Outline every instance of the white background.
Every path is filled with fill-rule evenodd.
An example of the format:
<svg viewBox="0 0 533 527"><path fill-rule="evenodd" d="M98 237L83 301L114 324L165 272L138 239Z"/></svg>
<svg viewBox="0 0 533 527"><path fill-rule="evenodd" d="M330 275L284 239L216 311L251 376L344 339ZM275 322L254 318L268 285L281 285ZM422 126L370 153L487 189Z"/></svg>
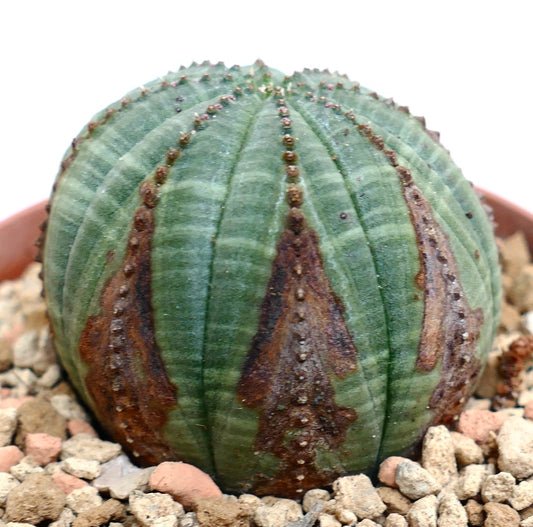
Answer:
<svg viewBox="0 0 533 527"><path fill-rule="evenodd" d="M73 138L92 115L133 88L192 61L224 61L227 65L252 63L259 57L272 67L287 73L306 67L327 68L345 73L365 86L410 107L413 114L426 116L428 127L441 132L441 140L470 181L533 211L533 134L533 31L529 0L485 1L344 0L226 1L179 0L101 1L19 0L0 4L0 220L48 196L61 158Z"/></svg>

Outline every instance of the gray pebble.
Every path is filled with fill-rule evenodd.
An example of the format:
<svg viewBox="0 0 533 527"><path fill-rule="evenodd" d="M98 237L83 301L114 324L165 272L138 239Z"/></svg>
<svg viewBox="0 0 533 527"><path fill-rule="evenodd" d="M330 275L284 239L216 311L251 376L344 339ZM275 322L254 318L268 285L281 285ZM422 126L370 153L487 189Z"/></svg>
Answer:
<svg viewBox="0 0 533 527"><path fill-rule="evenodd" d="M425 496L437 493L442 487L429 472L416 463L409 461L399 463L396 473L396 482L402 494L414 500L420 499Z"/></svg>

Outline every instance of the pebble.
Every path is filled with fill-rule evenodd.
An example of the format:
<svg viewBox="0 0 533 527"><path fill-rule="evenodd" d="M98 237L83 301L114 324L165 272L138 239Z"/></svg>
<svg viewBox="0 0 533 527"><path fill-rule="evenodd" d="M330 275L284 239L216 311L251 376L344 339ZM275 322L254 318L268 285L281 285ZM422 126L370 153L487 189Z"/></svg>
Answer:
<svg viewBox="0 0 533 527"><path fill-rule="evenodd" d="M398 456L390 456L383 461L380 465L378 474L378 478L382 483L391 487L397 487L396 478L396 474L397 468L399 463L406 461L411 461L407 458Z"/></svg>
<svg viewBox="0 0 533 527"><path fill-rule="evenodd" d="M401 515L397 513L392 513L387 516L387 517L384 524L384 527L408 527L408 525L407 521L404 516Z"/></svg>
<svg viewBox="0 0 533 527"><path fill-rule="evenodd" d="M5 408L0 410L0 447L6 446L10 444L17 425L17 413L16 409L12 408Z"/></svg>
<svg viewBox="0 0 533 527"><path fill-rule="evenodd" d="M502 471L509 472L518 479L523 479L527 478L533 474L533 422L522 418L511 418L503 424L497 438L497 442L499 451L498 466Z"/></svg>
<svg viewBox="0 0 533 527"><path fill-rule="evenodd" d="M455 486L455 493L460 500L464 500L476 497L481 491L483 483L488 476L494 473L494 465L490 465L472 464L464 467L461 471Z"/></svg>
<svg viewBox="0 0 533 527"><path fill-rule="evenodd" d="M55 364L50 364L43 374L43 375L39 377L37 381L37 385L43 388L51 388L55 386L59 382L61 378L61 369L58 364L54 363Z"/></svg>
<svg viewBox="0 0 533 527"><path fill-rule="evenodd" d="M486 502L495 502L502 503L510 499L513 493L516 482L515 478L509 472L501 472L497 474L487 476L481 486L481 497Z"/></svg>
<svg viewBox="0 0 533 527"><path fill-rule="evenodd" d="M21 522L25 523L38 524L44 521L53 521L57 520L65 505L65 496L63 492L53 484L50 476L39 474L35 474L30 476L19 485L13 488L9 494L6 501L5 513L3 520L7 522ZM27 498L31 495L31 499Z"/></svg>
<svg viewBox="0 0 533 527"><path fill-rule="evenodd" d="M37 363L36 357L40 350L38 345L39 341L39 332L33 328L20 334L14 343L12 349L12 355L13 365L18 368L32 368L33 365Z"/></svg>
<svg viewBox="0 0 533 527"><path fill-rule="evenodd" d="M19 445L23 445L26 434L31 433L46 433L66 440L66 420L56 412L50 403L42 398L33 398L23 403L18 409L19 425L16 434L15 443Z"/></svg>
<svg viewBox="0 0 533 527"><path fill-rule="evenodd" d="M335 517L328 514L322 514L318 516L318 523L319 527L342 527L342 526L341 522L336 519Z"/></svg>
<svg viewBox="0 0 533 527"><path fill-rule="evenodd" d="M509 504L516 510L521 511L526 508L533 504L533 481L527 480L521 482L513 488L512 494L508 500Z"/></svg>
<svg viewBox="0 0 533 527"><path fill-rule="evenodd" d="M86 512L82 513L75 518L72 524L72 527L96 527L107 524L112 520L122 520L125 516L125 508L123 504L117 500L109 499L97 507Z"/></svg>
<svg viewBox="0 0 533 527"><path fill-rule="evenodd" d="M88 421L88 416L86 411L68 394L59 394L51 396L50 403L57 412L68 421L74 419Z"/></svg>
<svg viewBox="0 0 533 527"><path fill-rule="evenodd" d="M27 456L22 458L19 463L11 467L10 472L15 477L20 481L25 481L29 476L37 474L45 474L44 468L36 464L34 459Z"/></svg>
<svg viewBox="0 0 533 527"><path fill-rule="evenodd" d="M263 505L258 507L254 513L253 520L258 527L286 527L291 522L299 520L303 517L303 513L299 504L293 500L283 499L276 499L272 505Z"/></svg>
<svg viewBox="0 0 533 527"><path fill-rule="evenodd" d="M104 463L117 456L121 451L120 445L107 441L102 440L90 434L80 433L63 442L61 453L61 459L72 457L98 461L100 463Z"/></svg>
<svg viewBox="0 0 533 527"><path fill-rule="evenodd" d="M398 490L398 489L385 486L381 486L377 488L378 494L387 507L387 511L397 513L402 515L406 515L411 505L411 501Z"/></svg>
<svg viewBox="0 0 533 527"><path fill-rule="evenodd" d="M423 468L427 470L441 487L445 485L450 481L451 477L457 474L457 466L454 445L449 431L444 425L430 427L427 431L423 440L421 464Z"/></svg>
<svg viewBox="0 0 533 527"><path fill-rule="evenodd" d="M486 514L486 518L484 523L484 527L519 527L520 521L520 517L517 511L516 511L509 506L501 503L489 502L484 505L484 510Z"/></svg>
<svg viewBox="0 0 533 527"><path fill-rule="evenodd" d="M127 499L132 492L140 489L146 485L155 467L141 469L132 464L126 455L122 454L101 465L101 474L91 484L101 491L108 492L111 497L119 499Z"/></svg>
<svg viewBox="0 0 533 527"><path fill-rule="evenodd" d="M468 520L471 525L475 527L480 527L484 524L485 514L484 509L482 504L477 501L473 499L469 499L466 503L465 510L467 514Z"/></svg>
<svg viewBox="0 0 533 527"><path fill-rule="evenodd" d="M451 493L442 498L438 507L438 518L437 523L438 527L468 527L468 517L466 511L457 497Z"/></svg>
<svg viewBox="0 0 533 527"><path fill-rule="evenodd" d="M7 497L12 490L20 484L18 480L10 474L4 472L0 472L0 507L4 507L7 501Z"/></svg>
<svg viewBox="0 0 533 527"><path fill-rule="evenodd" d="M519 525L521 526L519 527L533 527L533 516L522 520Z"/></svg>
<svg viewBox="0 0 533 527"><path fill-rule="evenodd" d="M378 517L386 510L386 506L381 499L368 476L362 474L358 475L342 477L337 479L334 483L333 488L337 505L341 508L350 510L354 512L358 519L363 519L367 518L372 519Z"/></svg>
<svg viewBox="0 0 533 527"><path fill-rule="evenodd" d="M78 515L89 511L99 506L103 503L103 500L96 488L87 485L87 486L72 490L66 497L66 503L69 508Z"/></svg>
<svg viewBox="0 0 533 527"><path fill-rule="evenodd" d="M245 525L249 525L249 519L251 515L245 509L241 508L242 503L234 496L224 496L222 499L218 498L200 498L195 501L194 506L194 510L198 523L203 527L231 527Z"/></svg>
<svg viewBox="0 0 533 527"><path fill-rule="evenodd" d="M218 487L207 474L195 467L189 464L178 462L164 462L157 466L150 476L149 481L149 487L153 490L170 494L177 501L181 503L184 507L189 508L193 505L195 499L202 497L221 497L222 493Z"/></svg>
<svg viewBox="0 0 533 527"><path fill-rule="evenodd" d="M7 397L1 400L0 401L0 409L11 408L17 410L26 402L35 398L32 396L26 396L24 397Z"/></svg>
<svg viewBox="0 0 533 527"><path fill-rule="evenodd" d="M524 314L523 318L524 324L528 332L533 334L533 310L531 310Z"/></svg>
<svg viewBox="0 0 533 527"><path fill-rule="evenodd" d="M74 520L75 516L73 511L69 507L65 507L56 521L50 523L48 527L70 527Z"/></svg>
<svg viewBox="0 0 533 527"><path fill-rule="evenodd" d="M302 502L302 508L305 513L309 512L312 508L318 504L322 504L322 505L330 499L330 494L327 490L323 489L311 489L305 493Z"/></svg>
<svg viewBox="0 0 533 527"><path fill-rule="evenodd" d="M74 490L82 488L89 485L87 482L70 474L67 474L63 472L56 472L51 475L53 481L55 485L63 491L67 496Z"/></svg>
<svg viewBox="0 0 533 527"><path fill-rule="evenodd" d="M396 475L396 482L401 492L410 499L417 500L428 495L436 493L441 490L441 486L429 472L413 461L406 461L398 464Z"/></svg>
<svg viewBox="0 0 533 527"><path fill-rule="evenodd" d="M483 452L480 446L470 437L458 432L452 431L450 434L456 458L459 465L464 466L472 464L478 464L483 463L484 459Z"/></svg>
<svg viewBox="0 0 533 527"><path fill-rule="evenodd" d="M438 501L436 495L428 495L414 502L407 515L409 527L437 527L437 515Z"/></svg>
<svg viewBox="0 0 533 527"><path fill-rule="evenodd" d="M351 525L356 523L357 521L357 516L353 511L346 509L342 509L342 508L336 510L336 518L344 525Z"/></svg>
<svg viewBox="0 0 533 527"><path fill-rule="evenodd" d="M62 461L62 467L65 472L78 478L89 480L93 480L99 476L101 472L101 465L96 459L87 459L76 457L68 457Z"/></svg>
<svg viewBox="0 0 533 527"><path fill-rule="evenodd" d="M13 445L8 446L0 447L0 472L10 472L11 468L15 465L19 463L22 458L24 457L24 453L17 447Z"/></svg>
<svg viewBox="0 0 533 527"><path fill-rule="evenodd" d="M487 410L467 410L460 415L458 423L458 431L471 438L477 443L482 445L490 443L494 436L502 426L505 415Z"/></svg>
<svg viewBox="0 0 533 527"><path fill-rule="evenodd" d="M62 442L61 438L57 437L42 432L40 433L35 433L27 434L25 438L25 454L33 457L37 464L41 466L45 466L57 460L61 451Z"/></svg>
<svg viewBox="0 0 533 527"><path fill-rule="evenodd" d="M521 271L515 279L508 293L511 302L517 307L519 311L524 312L533 310L533 265L530 264L523 267Z"/></svg>

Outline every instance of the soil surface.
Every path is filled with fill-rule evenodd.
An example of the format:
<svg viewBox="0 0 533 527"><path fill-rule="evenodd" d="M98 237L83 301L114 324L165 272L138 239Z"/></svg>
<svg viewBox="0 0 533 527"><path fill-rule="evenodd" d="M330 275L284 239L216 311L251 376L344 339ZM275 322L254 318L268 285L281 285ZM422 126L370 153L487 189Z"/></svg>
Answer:
<svg viewBox="0 0 533 527"><path fill-rule="evenodd" d="M198 526L293 527L385 526L390 527L533 526L533 370L530 363L533 350L533 262L523 235L517 234L500 242L503 283L505 292L500 330L479 387L451 430L440 425L427 430L419 458L390 457L382 464L377 484L360 474L337 479L331 488L309 490L300 501L249 495L225 496L207 475L185 463L166 463L145 469L133 465L118 445L99 435L86 410L79 404L56 359L50 339L37 263L30 266L19 280L0 282L0 525L98 526L102 525L190 527Z"/></svg>

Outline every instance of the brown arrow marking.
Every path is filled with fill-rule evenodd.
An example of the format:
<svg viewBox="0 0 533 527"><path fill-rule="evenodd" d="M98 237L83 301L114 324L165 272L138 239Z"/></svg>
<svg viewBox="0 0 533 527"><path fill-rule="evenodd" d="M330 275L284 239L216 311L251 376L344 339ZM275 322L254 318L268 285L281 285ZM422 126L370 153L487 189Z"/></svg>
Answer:
<svg viewBox="0 0 533 527"><path fill-rule="evenodd" d="M153 209L157 200L157 187L150 182L141 185L140 193L144 203L135 211L126 253L121 268L105 285L100 300L100 313L88 319L80 340L80 357L90 367L84 381L98 411L100 421L116 441L120 443L145 465L152 465L167 459L177 459L177 454L169 446L163 432L169 413L177 404L177 390L168 377L155 339L151 297L151 248L154 229Z"/></svg>
<svg viewBox="0 0 533 527"><path fill-rule="evenodd" d="M319 250L317 234L307 226L302 212L297 208L292 208L288 214L287 227L279 240L266 295L262 303L259 327L244 366L238 389L238 397L242 405L259 410L259 427L255 444L256 451L272 454L281 460L281 468L274 478L258 475L254 491L261 494L299 496L306 489L330 483L335 475L316 466L315 459L317 449L334 450L339 448L345 440L348 427L358 419L356 410L336 405L332 377L342 378L357 370L357 353L343 318L343 306L332 290L324 270ZM288 198L293 200L293 188Z"/></svg>

